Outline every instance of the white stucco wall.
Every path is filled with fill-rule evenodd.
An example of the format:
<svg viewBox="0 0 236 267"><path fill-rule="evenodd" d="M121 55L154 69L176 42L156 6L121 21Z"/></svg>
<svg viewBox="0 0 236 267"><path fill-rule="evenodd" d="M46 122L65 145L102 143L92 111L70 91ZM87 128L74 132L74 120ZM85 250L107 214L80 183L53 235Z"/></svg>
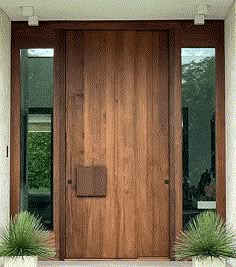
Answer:
<svg viewBox="0 0 236 267"><path fill-rule="evenodd" d="M236 233L236 3L234 2L227 15L225 22L225 52L226 56L225 60L226 68L226 91L225 95L226 99L226 219L229 224L234 227ZM236 260L231 258L230 262L232 266L236 266Z"/></svg>
<svg viewBox="0 0 236 267"><path fill-rule="evenodd" d="M225 60L226 66L226 125L226 185L226 209L227 221L233 225L236 231L236 3L234 3L228 13L225 22L225 50L226 56Z"/></svg>
<svg viewBox="0 0 236 267"><path fill-rule="evenodd" d="M10 43L11 41L11 24L9 19L5 13L0 9L0 201L1 205L0 212L0 224L4 224L8 222L9 218L10 204L10 163L9 156L7 159L6 152L6 147L10 145L10 59L11 47Z"/></svg>

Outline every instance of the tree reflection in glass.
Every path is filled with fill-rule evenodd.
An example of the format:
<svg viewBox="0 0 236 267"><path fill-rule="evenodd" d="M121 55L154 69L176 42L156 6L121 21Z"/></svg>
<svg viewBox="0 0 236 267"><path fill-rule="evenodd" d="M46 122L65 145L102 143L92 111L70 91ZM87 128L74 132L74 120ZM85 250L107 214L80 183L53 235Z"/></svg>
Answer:
<svg viewBox="0 0 236 267"><path fill-rule="evenodd" d="M216 177L215 172L215 125L214 121L215 107L215 49L211 48L182 48L182 96L183 118L183 212L184 216L183 221L185 225L189 219L197 214L202 210L210 208L211 210L215 205L215 181ZM201 201L206 201L201 205Z"/></svg>

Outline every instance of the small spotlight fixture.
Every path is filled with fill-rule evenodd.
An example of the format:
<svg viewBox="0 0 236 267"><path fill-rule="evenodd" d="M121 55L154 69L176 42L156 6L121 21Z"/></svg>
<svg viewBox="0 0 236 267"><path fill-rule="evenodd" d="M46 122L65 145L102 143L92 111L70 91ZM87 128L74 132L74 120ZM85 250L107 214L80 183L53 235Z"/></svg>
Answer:
<svg viewBox="0 0 236 267"><path fill-rule="evenodd" d="M38 16L29 16L28 19L28 25L31 26L38 26L39 25Z"/></svg>
<svg viewBox="0 0 236 267"><path fill-rule="evenodd" d="M204 25L205 21L205 16L207 15L209 6L207 5L198 5L197 7L196 5L196 10L194 20L194 24L197 25Z"/></svg>
<svg viewBox="0 0 236 267"><path fill-rule="evenodd" d="M38 26L39 24L38 16L34 14L34 7L32 6L23 6L21 7L22 9L22 16L27 17L28 17L28 25L31 26Z"/></svg>
<svg viewBox="0 0 236 267"><path fill-rule="evenodd" d="M197 25L204 25L205 21L205 16L203 15L195 15L194 24Z"/></svg>

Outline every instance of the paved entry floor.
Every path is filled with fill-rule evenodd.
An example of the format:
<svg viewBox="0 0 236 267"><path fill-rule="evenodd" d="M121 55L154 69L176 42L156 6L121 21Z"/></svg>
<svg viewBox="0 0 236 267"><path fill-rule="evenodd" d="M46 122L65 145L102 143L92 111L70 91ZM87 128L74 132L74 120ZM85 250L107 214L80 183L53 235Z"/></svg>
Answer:
<svg viewBox="0 0 236 267"><path fill-rule="evenodd" d="M190 267L192 266L191 262L178 262L170 261L166 262L162 261L161 262L153 261L65 261L63 262L41 262L40 261L39 266L46 267L147 267L151 266L160 267L176 267L180 266L185 267Z"/></svg>
<svg viewBox="0 0 236 267"><path fill-rule="evenodd" d="M151 266L160 267L181 267L179 266L186 267L191 267L192 265L191 261L185 262L166 261L64 261L58 262L52 261L54 262L49 262L43 261L45 262L40 262L38 266L41 267L147 267ZM227 266L230 267L236 267L236 264L229 264L228 262Z"/></svg>
<svg viewBox="0 0 236 267"><path fill-rule="evenodd" d="M189 262L178 262L170 261L166 262L162 261L161 262L155 261L60 261L62 262L56 261L42 261L38 263L38 267L150 267L148 266L155 267L186 267L191 267L193 263ZM236 263L234 264L229 264L226 266L231 267L236 267ZM0 262L0 267L3 267L2 262Z"/></svg>

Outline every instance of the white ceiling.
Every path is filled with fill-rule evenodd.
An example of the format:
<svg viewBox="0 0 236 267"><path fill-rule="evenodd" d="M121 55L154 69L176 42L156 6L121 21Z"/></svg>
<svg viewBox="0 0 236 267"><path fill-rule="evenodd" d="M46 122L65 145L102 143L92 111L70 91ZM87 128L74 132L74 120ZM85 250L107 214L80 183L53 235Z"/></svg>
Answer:
<svg viewBox="0 0 236 267"><path fill-rule="evenodd" d="M34 14L38 16L40 20L156 20L179 19L193 19L196 7L196 5L203 4L209 5L209 11L206 19L224 19L230 6L235 0L0 0L0 8L14 21L23 21L28 19L22 16L21 7L24 6L34 6Z"/></svg>

